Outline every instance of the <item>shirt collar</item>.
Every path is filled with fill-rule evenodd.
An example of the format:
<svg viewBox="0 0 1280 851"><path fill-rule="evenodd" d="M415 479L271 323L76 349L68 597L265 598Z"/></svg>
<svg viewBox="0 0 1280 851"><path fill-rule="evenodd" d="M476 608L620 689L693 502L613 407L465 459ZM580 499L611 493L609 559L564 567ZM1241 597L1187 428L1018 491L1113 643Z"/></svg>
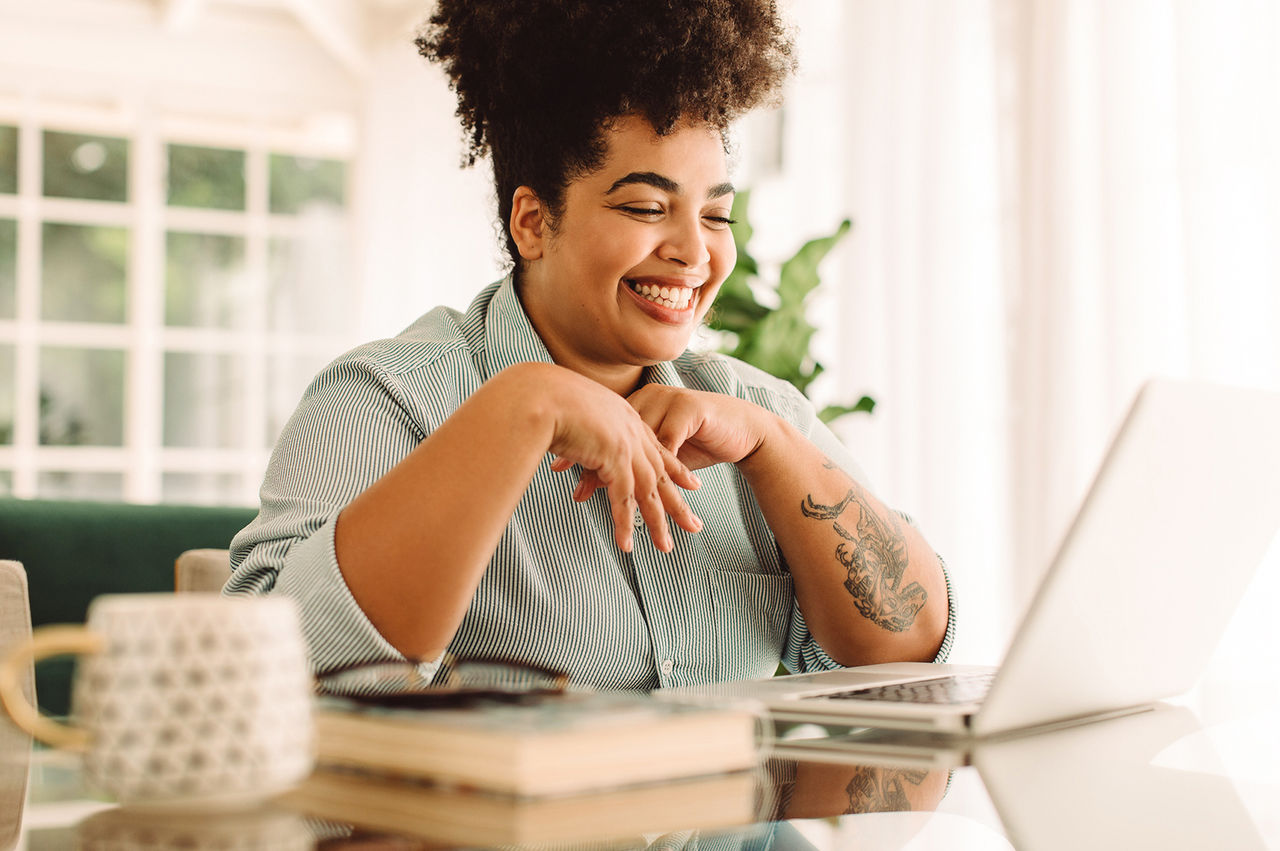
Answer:
<svg viewBox="0 0 1280 851"><path fill-rule="evenodd" d="M485 316L485 352L486 380L508 367L518 363L529 362L553 363L552 357L528 318L516 292L512 274L508 275L501 283L489 306Z"/></svg>
<svg viewBox="0 0 1280 851"><path fill-rule="evenodd" d="M641 386L648 384L655 384L679 387L684 386L672 361L665 361L646 367L643 373Z"/></svg>

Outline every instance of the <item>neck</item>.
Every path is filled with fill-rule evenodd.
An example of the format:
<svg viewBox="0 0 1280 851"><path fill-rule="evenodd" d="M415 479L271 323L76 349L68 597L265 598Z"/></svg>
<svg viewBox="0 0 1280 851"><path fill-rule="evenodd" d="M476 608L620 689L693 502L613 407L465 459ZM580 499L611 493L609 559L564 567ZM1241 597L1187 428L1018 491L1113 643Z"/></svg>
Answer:
<svg viewBox="0 0 1280 851"><path fill-rule="evenodd" d="M640 386L643 376L644 366L624 363L603 363L593 359L579 351L555 335L547 322L542 321L539 311L525 297L525 282L519 276L515 280L517 296L528 319L550 354L555 364L571 370L600 384L624 397L628 396Z"/></svg>
<svg viewBox="0 0 1280 851"><path fill-rule="evenodd" d="M567 351L559 351L555 341L544 338L544 342L556 364L578 373L600 384L624 397L628 396L640 386L642 380L644 367L631 365L601 364L590 361Z"/></svg>

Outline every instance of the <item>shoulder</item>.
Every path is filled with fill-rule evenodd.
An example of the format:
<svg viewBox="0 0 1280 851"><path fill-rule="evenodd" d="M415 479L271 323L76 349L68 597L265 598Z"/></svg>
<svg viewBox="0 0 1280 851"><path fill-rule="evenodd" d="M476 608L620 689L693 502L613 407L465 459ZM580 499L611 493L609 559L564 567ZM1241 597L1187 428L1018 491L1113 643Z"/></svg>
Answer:
<svg viewBox="0 0 1280 851"><path fill-rule="evenodd" d="M497 285L485 287L466 312L446 307L436 307L420 317L395 336L364 343L338 356L314 380L306 395L347 392L355 385L377 385L394 396L418 396L425 390L441 393L447 388L456 388L466 396L467 389L479 376L477 361L483 342L484 315Z"/></svg>
<svg viewBox="0 0 1280 851"><path fill-rule="evenodd" d="M741 360L716 352L700 352L690 350L681 355L673 363L684 384L689 388L730 395L749 400L773 412L797 425L811 421L814 416L812 405L793 385Z"/></svg>

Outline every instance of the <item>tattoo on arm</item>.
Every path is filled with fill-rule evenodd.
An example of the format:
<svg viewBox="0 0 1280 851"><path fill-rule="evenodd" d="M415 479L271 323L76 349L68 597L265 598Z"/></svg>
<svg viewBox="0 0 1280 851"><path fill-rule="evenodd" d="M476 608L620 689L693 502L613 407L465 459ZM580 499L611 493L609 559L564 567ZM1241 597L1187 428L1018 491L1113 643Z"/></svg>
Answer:
<svg viewBox="0 0 1280 851"><path fill-rule="evenodd" d="M808 518L832 522L832 528L843 540L836 545L835 556L848 573L844 585L860 614L888 631L901 632L910 629L927 600L928 594L918 582L912 582L903 588L902 581L908 562L905 538L895 517L890 513L884 520L873 511L867 501L859 497L855 489L850 489L842 499L831 505L817 504L809 494L801 504L801 511ZM852 512L856 521L853 532L839 521Z"/></svg>
<svg viewBox="0 0 1280 851"><path fill-rule="evenodd" d="M846 814L857 814L879 812L899 812L913 809L906 793L904 782L918 787L928 774L922 770L901 770L858 767L846 788L849 804Z"/></svg>

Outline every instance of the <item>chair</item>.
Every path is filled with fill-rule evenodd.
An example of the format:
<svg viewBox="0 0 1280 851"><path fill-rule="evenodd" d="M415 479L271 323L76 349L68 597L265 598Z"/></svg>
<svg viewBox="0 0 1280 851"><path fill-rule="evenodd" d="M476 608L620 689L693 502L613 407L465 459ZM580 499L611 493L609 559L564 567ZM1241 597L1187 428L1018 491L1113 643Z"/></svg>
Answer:
<svg viewBox="0 0 1280 851"><path fill-rule="evenodd" d="M232 575L229 549L194 549L183 552L175 561L175 592L219 592Z"/></svg>
<svg viewBox="0 0 1280 851"><path fill-rule="evenodd" d="M0 709L0 849L11 849L18 842L26 793L32 739L12 724ZM26 573L20 562L0 560L0 657L5 656L13 646L31 637L31 622ZM23 693L28 701L34 703L34 676L30 665L23 679Z"/></svg>
<svg viewBox="0 0 1280 851"><path fill-rule="evenodd" d="M156 505L0 498L0 557L20 562L26 571L33 626L83 623L92 600L104 594L174 592L174 559L186 550L204 547L224 548L257 513L252 507ZM50 658L36 667L36 691L43 711L57 717L70 711L71 686L75 664L70 657Z"/></svg>

